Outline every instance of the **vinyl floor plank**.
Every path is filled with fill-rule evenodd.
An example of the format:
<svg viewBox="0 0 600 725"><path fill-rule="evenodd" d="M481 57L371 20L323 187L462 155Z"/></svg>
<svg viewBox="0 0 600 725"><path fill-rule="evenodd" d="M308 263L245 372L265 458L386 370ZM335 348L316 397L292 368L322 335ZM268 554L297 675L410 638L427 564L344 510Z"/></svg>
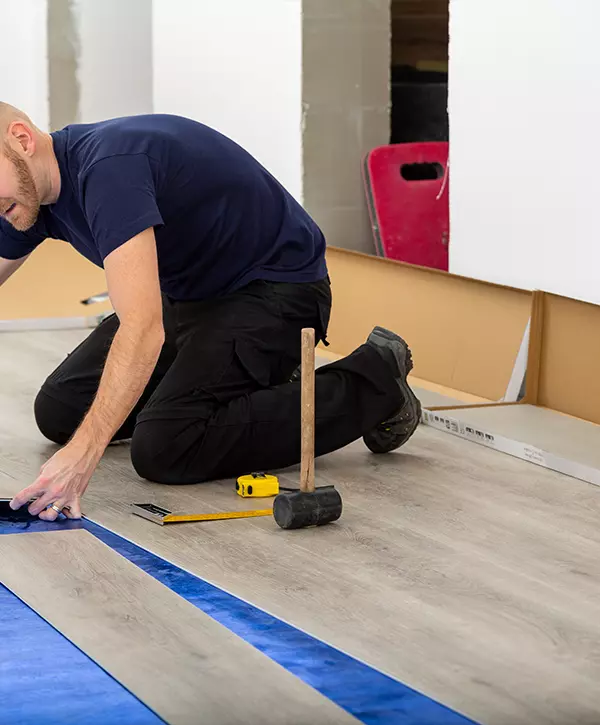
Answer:
<svg viewBox="0 0 600 725"><path fill-rule="evenodd" d="M598 601L600 574L600 493L598 488L423 426L406 447L388 456L372 456L360 442L316 461L317 484L334 483L344 498L344 517L336 524L316 530L283 532L268 518L159 527L129 513L129 503L147 501L178 510L213 511L265 506L263 501L246 502L234 494L233 480L193 486L162 486L141 481L130 466L128 446L109 448L86 494L83 507L88 517L172 562L383 671L485 725L596 725L600 720L600 609ZM27 394L42 371L40 361L32 362L31 382L27 382L27 362L36 345L34 337L18 356L25 393L10 383L10 363L6 363L6 377L0 379L0 495L10 495L29 482L54 447L45 444L33 426ZM297 483L297 468L279 472L283 482Z"/></svg>
<svg viewBox="0 0 600 725"><path fill-rule="evenodd" d="M171 725L194 725L199 722L235 725L239 723L309 725L319 722L349 724L358 721L156 580L84 530L20 534L0 536L0 581Z"/></svg>

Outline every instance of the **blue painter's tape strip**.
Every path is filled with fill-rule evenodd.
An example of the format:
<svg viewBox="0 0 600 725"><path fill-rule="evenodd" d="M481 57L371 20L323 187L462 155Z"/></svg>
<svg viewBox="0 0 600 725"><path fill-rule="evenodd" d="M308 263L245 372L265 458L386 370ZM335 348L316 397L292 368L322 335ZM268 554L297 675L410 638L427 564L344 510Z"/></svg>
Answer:
<svg viewBox="0 0 600 725"><path fill-rule="evenodd" d="M85 528L122 555L220 623L367 725L474 725L472 721L433 700L267 613L214 586L96 524L86 521Z"/></svg>
<svg viewBox="0 0 600 725"><path fill-rule="evenodd" d="M63 517L63 520L54 522L47 522L37 518L25 521L12 521L0 520L0 535L21 533L44 532L51 531L80 529L85 528L86 524L85 520L69 520Z"/></svg>
<svg viewBox="0 0 600 725"><path fill-rule="evenodd" d="M382 673L201 579L94 523L86 520L82 522L62 522L55 525L37 521L22 531L62 529L66 523L80 525L133 563L220 623L367 725L474 725L473 721ZM0 523L0 534L9 532ZM13 526L11 533L19 533Z"/></svg>
<svg viewBox="0 0 600 725"><path fill-rule="evenodd" d="M0 723L8 725L110 725L162 725L163 721L134 696L6 588L0 585Z"/></svg>

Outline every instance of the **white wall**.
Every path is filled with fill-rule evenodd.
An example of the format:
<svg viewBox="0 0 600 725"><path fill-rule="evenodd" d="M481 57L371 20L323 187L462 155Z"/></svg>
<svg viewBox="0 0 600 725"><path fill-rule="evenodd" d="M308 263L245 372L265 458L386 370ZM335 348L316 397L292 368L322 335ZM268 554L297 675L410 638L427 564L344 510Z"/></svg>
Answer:
<svg viewBox="0 0 600 725"><path fill-rule="evenodd" d="M34 123L43 130L48 130L49 117L47 59L47 0L19 0L19 2L3 2L1 10L0 43L0 101L11 103L29 115Z"/></svg>
<svg viewBox="0 0 600 725"><path fill-rule="evenodd" d="M75 0L75 10L78 22L80 53L77 72L79 91L79 122L92 122L118 116L151 113L153 109L152 92L152 0Z"/></svg>
<svg viewBox="0 0 600 725"><path fill-rule="evenodd" d="M302 157L301 37L302 33L301 0L154 0L153 44L154 48L154 108L156 112L184 115L212 126L241 144L274 174L299 201L302 194Z"/></svg>
<svg viewBox="0 0 600 725"><path fill-rule="evenodd" d="M451 272L521 287L542 289L600 304L600 55L598 51L600 0L452 0L450 41L451 209Z"/></svg>

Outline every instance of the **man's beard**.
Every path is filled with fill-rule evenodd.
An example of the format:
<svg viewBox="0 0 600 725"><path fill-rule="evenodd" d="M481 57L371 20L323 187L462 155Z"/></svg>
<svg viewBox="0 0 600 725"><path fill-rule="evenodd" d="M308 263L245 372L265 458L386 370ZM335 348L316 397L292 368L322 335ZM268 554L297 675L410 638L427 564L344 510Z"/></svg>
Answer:
<svg viewBox="0 0 600 725"><path fill-rule="evenodd" d="M18 196L14 200L16 207L7 220L13 227L19 231L26 231L34 225L38 217L40 209L40 203L39 198L32 175L25 161L14 152L7 143L5 143L3 153L13 165L15 170L18 182Z"/></svg>

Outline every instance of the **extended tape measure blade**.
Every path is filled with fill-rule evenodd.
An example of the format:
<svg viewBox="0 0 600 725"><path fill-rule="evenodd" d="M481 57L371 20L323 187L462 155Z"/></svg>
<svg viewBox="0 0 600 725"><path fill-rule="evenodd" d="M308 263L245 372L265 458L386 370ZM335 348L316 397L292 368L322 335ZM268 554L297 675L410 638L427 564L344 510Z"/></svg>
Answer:
<svg viewBox="0 0 600 725"><path fill-rule="evenodd" d="M237 519L272 515L272 509L266 510L258 510L235 512L223 512L208 514L171 514L164 517L163 523L176 523L200 521L211 521Z"/></svg>

